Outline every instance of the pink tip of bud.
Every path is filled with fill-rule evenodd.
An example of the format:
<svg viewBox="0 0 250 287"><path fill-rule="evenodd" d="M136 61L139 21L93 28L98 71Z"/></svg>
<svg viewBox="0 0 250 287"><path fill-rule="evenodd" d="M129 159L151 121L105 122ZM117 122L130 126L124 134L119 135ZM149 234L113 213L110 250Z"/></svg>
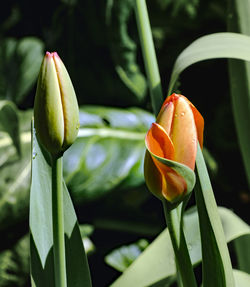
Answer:
<svg viewBox="0 0 250 287"><path fill-rule="evenodd" d="M57 58L61 59L60 58L58 54L57 53L57 52L53 52L51 53L54 59Z"/></svg>
<svg viewBox="0 0 250 287"><path fill-rule="evenodd" d="M46 53L46 57L52 57L52 54L51 53L47 51Z"/></svg>

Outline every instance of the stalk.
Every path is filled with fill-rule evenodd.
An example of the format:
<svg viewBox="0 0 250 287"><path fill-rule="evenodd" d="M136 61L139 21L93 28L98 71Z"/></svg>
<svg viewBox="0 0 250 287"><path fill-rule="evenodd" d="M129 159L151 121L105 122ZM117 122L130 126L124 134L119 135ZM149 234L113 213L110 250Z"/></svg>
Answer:
<svg viewBox="0 0 250 287"><path fill-rule="evenodd" d="M179 276L180 281L179 284L184 287L196 287L197 285L192 266L184 234L182 227L183 226L181 210L181 204L176 208L171 208L170 204L165 200L163 201L164 213L165 217L170 236L175 255L176 266L177 268L177 273Z"/></svg>
<svg viewBox="0 0 250 287"><path fill-rule="evenodd" d="M63 199L62 176L62 166L63 168L62 156L60 157L52 158L52 210L53 232L53 238L54 246L53 244L54 260L55 284L56 287L67 287L66 270L65 252L64 229L63 204Z"/></svg>
<svg viewBox="0 0 250 287"><path fill-rule="evenodd" d="M163 101L163 96L159 71L152 35L148 14L145 0L135 0L135 11L138 31L139 33L141 45L150 93L153 110L155 115L157 116ZM177 273L179 280L179 284L185 287L196 287L197 285L193 271L192 266L187 247L182 226L182 203L174 209L165 201L163 203L165 216L176 258Z"/></svg>
<svg viewBox="0 0 250 287"><path fill-rule="evenodd" d="M152 35L148 14L146 5L145 0L135 0L135 9L137 24L141 45L144 61L149 87L152 105L155 116L159 113L163 100L163 96L159 71L157 61Z"/></svg>

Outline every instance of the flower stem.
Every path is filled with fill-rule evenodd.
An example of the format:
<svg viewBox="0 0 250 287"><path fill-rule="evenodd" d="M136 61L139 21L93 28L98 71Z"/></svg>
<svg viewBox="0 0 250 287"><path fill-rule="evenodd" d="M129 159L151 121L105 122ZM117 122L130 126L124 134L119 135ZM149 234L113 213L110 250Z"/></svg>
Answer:
<svg viewBox="0 0 250 287"><path fill-rule="evenodd" d="M177 273L179 272L181 282L183 287L191 287L189 286L196 287L197 284L193 270L192 265L189 254L182 226L182 204L175 208L171 208L171 205L165 200L163 201L164 211L165 217L171 240L175 255L176 265L177 269Z"/></svg>
<svg viewBox="0 0 250 287"><path fill-rule="evenodd" d="M163 100L163 96L162 92L160 76L157 61L156 56L151 30L147 9L146 5L145 0L135 0L135 10L137 22L137 26L140 38L141 46L143 54L144 60L145 68L147 75L153 110L156 116L160 110Z"/></svg>
<svg viewBox="0 0 250 287"><path fill-rule="evenodd" d="M64 229L63 204L63 200L62 177L62 167L63 163L62 160L62 156L58 158L52 158L52 210L53 232L53 238L54 246L53 244L54 260L55 284L56 287L67 287L66 271L65 252Z"/></svg>

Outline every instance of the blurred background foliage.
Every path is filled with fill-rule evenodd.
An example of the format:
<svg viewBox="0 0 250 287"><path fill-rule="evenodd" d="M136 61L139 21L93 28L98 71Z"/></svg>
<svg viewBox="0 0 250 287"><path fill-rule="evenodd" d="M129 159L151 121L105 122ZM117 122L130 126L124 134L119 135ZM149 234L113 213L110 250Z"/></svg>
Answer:
<svg viewBox="0 0 250 287"><path fill-rule="evenodd" d="M0 257L0 286L29 286L28 217L30 174L31 157L37 155L30 153L30 125L38 72L45 51L57 51L67 67L75 88L81 110L80 116L81 126L78 140L65 155L64 162L65 179L73 200L82 229L92 230L82 234L89 254L89 260L94 286L108 286L156 236L165 226L160 202L147 192L143 177L144 136L154 119L149 97L133 8L133 0L76 0L46 1L9 0L0 11L0 230L1 234ZM192 101L205 118L205 155L218 204L233 209L238 215L249 223L248 214L250 199L235 130L229 93L227 60L212 60L197 64L183 72L178 84L178 90ZM173 63L180 52L194 40L203 35L227 30L227 0L147 0L148 8L164 92L166 92ZM120 257L116 265L113 255ZM195 201L191 197L190 206Z"/></svg>

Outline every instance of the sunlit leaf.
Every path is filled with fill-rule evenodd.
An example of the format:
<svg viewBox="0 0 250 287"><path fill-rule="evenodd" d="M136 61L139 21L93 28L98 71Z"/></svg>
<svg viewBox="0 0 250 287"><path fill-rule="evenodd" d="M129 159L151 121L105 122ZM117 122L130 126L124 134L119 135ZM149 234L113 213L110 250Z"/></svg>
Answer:
<svg viewBox="0 0 250 287"><path fill-rule="evenodd" d="M104 259L107 264L111 266L117 270L121 272L125 271L132 263L141 253L148 245L148 244L147 240L143 239L142 239L137 242L126 246L123 246L114 250L110 253L106 255Z"/></svg>
<svg viewBox="0 0 250 287"><path fill-rule="evenodd" d="M239 270L233 270L235 281L235 287L243 287L250 286L250 275L247 273L243 272Z"/></svg>
<svg viewBox="0 0 250 287"><path fill-rule="evenodd" d="M44 155L37 142L34 133L33 138L33 154L36 153L32 160L32 179L30 197L30 237L31 275L36 287L43 286L54 286L53 261L53 241L52 218L51 172L51 167L48 162L48 156ZM67 286L71 287L82 286L91 286L91 282L88 265L78 224L74 208L69 195L65 184L63 184L64 216L65 239L66 259Z"/></svg>
<svg viewBox="0 0 250 287"><path fill-rule="evenodd" d="M66 182L70 190L74 202L85 202L105 195L112 190L119 187L130 188L138 186L144 183L143 168L143 161L145 149L144 142L144 137L154 118L151 114L139 109L130 109L126 110L103 107L83 107L80 112L80 118L81 126L78 139L70 149L65 153L64 160L64 173ZM31 167L30 143L31 139L30 126L32 115L32 111L19 112L21 131L21 140L22 158L18 158L16 151L9 136L5 133L0 133L0 230L2 231L11 226L27 220L29 201L29 191ZM15 229L11 228L11 234L15 233ZM32 157L36 157L35 150ZM6 236L10 234L5 232ZM123 183L127 185L122 186Z"/></svg>
<svg viewBox="0 0 250 287"><path fill-rule="evenodd" d="M169 234L167 229L165 229L146 249L125 271L111 286L114 287L125 287L134 285L138 287L153 286L161 286L160 283L165 283L171 276L175 276L176 269L175 265L174 254ZM193 265L196 265L201 262L201 246L198 216L196 209L192 208L185 213L184 218L184 231L190 255ZM228 209L220 207L219 210L220 215L227 242L234 240L236 238L245 234L250 234L250 227L235 214Z"/></svg>

